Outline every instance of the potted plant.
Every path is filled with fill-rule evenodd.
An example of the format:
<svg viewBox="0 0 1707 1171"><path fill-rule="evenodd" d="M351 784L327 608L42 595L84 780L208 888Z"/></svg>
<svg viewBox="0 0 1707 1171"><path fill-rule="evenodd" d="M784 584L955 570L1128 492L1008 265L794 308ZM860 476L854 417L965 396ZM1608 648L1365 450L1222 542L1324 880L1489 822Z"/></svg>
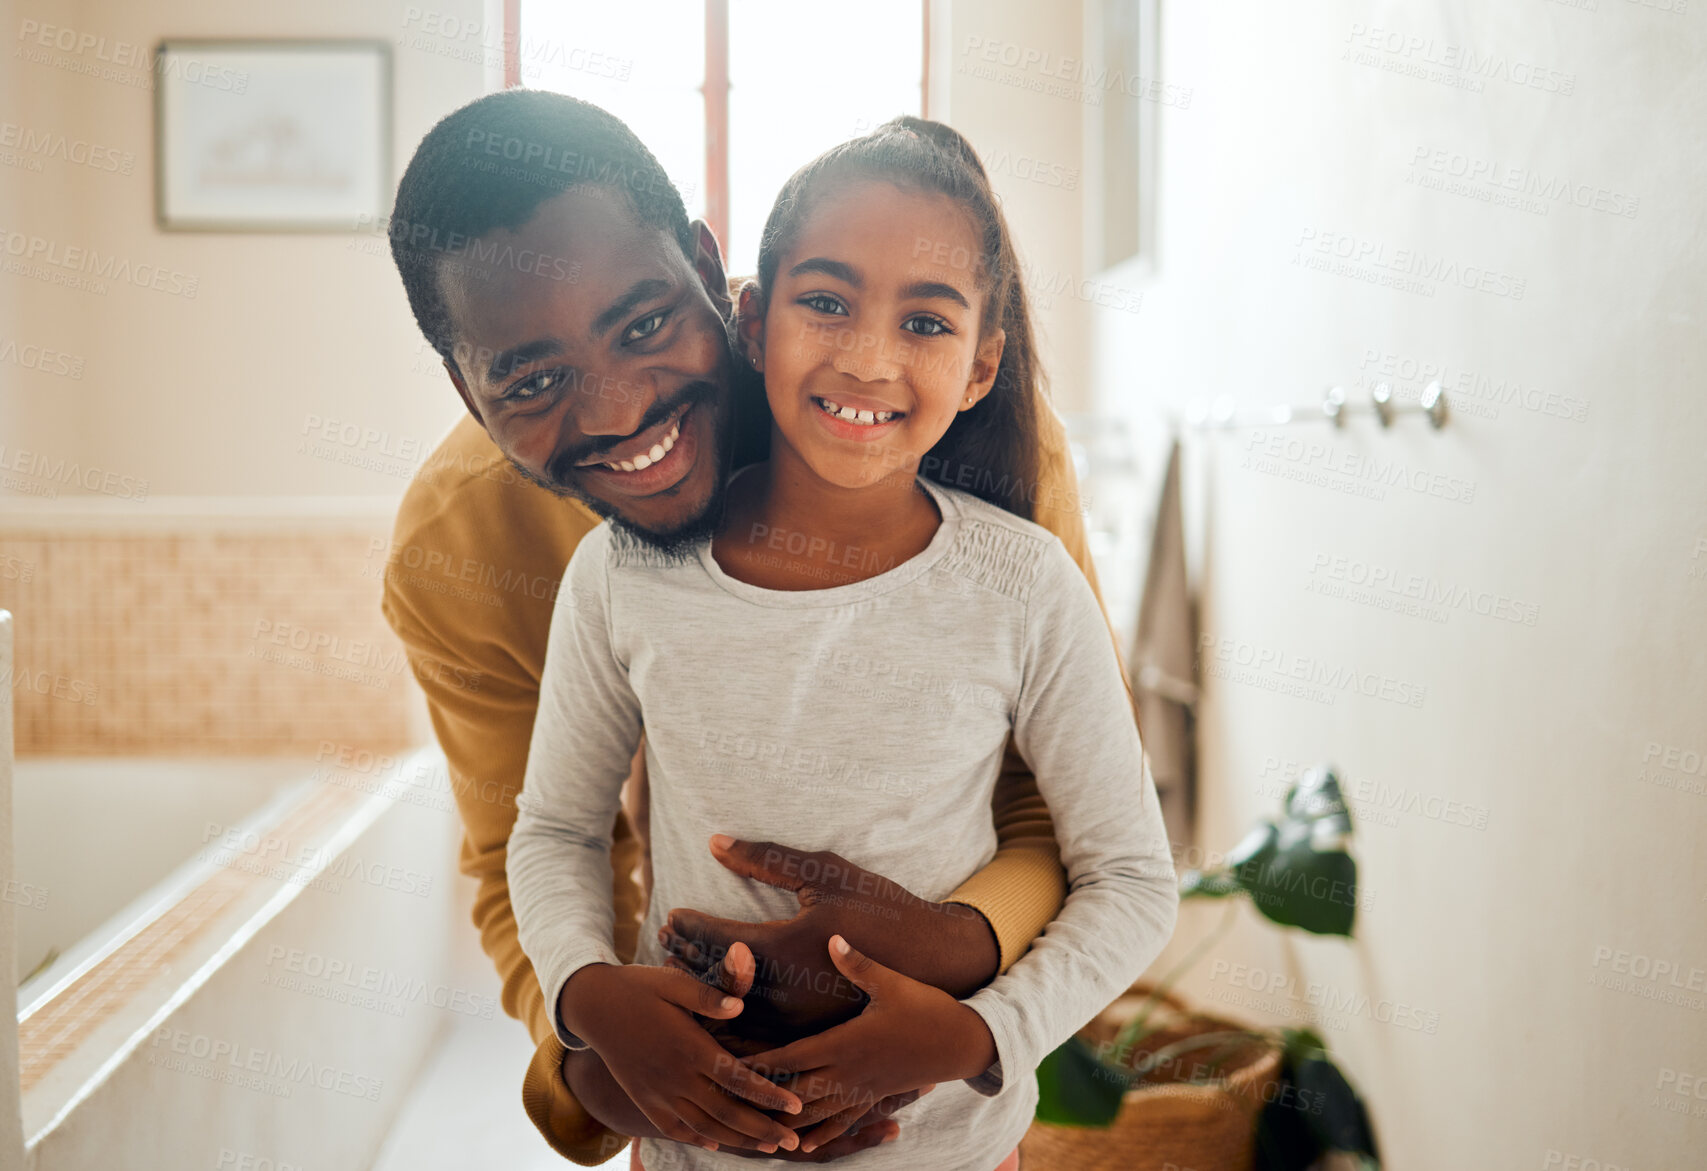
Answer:
<svg viewBox="0 0 1707 1171"><path fill-rule="evenodd" d="M1092 1025L1048 1056L1038 1070L1040 1102L1025 1152L1034 1165L1091 1168L1302 1171L1330 1152L1340 1152L1365 1169L1379 1168L1377 1148L1365 1107L1315 1031L1307 1028L1253 1029L1186 1007L1170 989L1229 929L1243 898L1273 923L1322 935L1352 936L1356 910L1356 863L1347 850L1352 834L1351 816L1331 767L1309 769L1285 794L1279 819L1261 823L1214 870L1185 872L1181 880L1181 899L1222 899L1230 903L1221 923L1155 986L1140 985Z"/></svg>

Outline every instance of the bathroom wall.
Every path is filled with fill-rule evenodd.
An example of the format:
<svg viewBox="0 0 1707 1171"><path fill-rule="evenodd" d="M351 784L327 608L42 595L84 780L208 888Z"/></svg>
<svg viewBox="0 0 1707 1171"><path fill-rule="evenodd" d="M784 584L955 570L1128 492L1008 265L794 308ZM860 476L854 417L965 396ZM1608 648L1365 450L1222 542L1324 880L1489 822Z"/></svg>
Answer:
<svg viewBox="0 0 1707 1171"><path fill-rule="evenodd" d="M7 270L0 322L0 603L17 613L19 658L30 685L16 689L21 753L275 753L308 750L325 740L390 748L422 737L402 652L377 612L385 539L406 481L462 409L436 361L422 349L382 234L165 232L155 224L155 126L148 62L158 41L174 38L369 38L391 44L393 81L392 181L429 125L499 77L502 40L498 6L471 0L411 6L386 0L285 5L11 0L6 26L13 40L0 193L5 256L82 247L175 274L175 294L111 279L100 291L56 281L50 265Z"/></svg>
<svg viewBox="0 0 1707 1171"><path fill-rule="evenodd" d="M426 736L410 665L379 610L393 504L383 499L360 503L332 498L316 509L307 501L167 498L153 503L41 501L0 516L0 603L17 615L18 664L9 679L15 703L18 750L31 755L310 755L327 741L388 749L418 742Z"/></svg>
<svg viewBox="0 0 1707 1171"><path fill-rule="evenodd" d="M1455 408L1444 432L1406 415L1384 434L1371 418L1188 437L1186 455L1203 603L1202 848L1229 848L1308 764L1336 761L1357 814L1362 891L1355 943L1282 934L1248 915L1187 983L1189 993L1232 1015L1289 1024L1314 1019L1372 1103L1390 1167L1678 1167L1707 1146L1707 931L1707 464L1707 336L1702 193L1707 172L1707 13L1678 1L1276 5L1164 6L1162 79L1194 90L1189 109L1161 108L1158 264L1136 317L1102 311L1095 328L1099 403L1143 420L1158 473L1168 413L1224 393L1244 406L1318 401L1324 385L1342 384L1356 403L1381 379L1408 401L1439 376ZM1219 912L1188 908L1175 949L1202 936Z"/></svg>
<svg viewBox="0 0 1707 1171"><path fill-rule="evenodd" d="M164 233L154 223L154 106L146 66L155 44L165 38L364 38L391 42L394 80L393 184L422 134L443 114L485 91L500 62L501 27L478 0L438 0L413 6L390 0L311 0L289 4L230 4L213 1L13 0L8 71L19 74L18 100L5 116L18 127L91 145L100 166L34 157L0 172L15 194L4 229L65 247L87 247L180 274L193 297L112 282L104 295L17 276L17 314L5 333L59 356L36 367L6 366L4 489L40 497L79 490L34 462L18 472L18 453L79 464L106 495L121 499L183 495L398 495L413 468L462 410L436 362L425 360L382 235ZM482 30L471 38L444 35L458 21Z"/></svg>

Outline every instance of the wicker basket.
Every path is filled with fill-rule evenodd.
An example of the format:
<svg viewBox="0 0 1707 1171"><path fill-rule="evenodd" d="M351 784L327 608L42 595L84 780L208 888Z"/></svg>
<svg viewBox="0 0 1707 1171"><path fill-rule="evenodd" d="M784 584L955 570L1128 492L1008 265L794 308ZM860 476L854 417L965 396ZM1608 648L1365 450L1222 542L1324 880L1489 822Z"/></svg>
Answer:
<svg viewBox="0 0 1707 1171"><path fill-rule="evenodd" d="M1275 1046L1254 1044L1217 1065L1223 1078L1210 1084L1165 1080L1169 1071L1151 1075L1143 1086L1128 1091L1115 1122L1107 1129L1058 1126L1034 1121L1021 1145L1021 1171L1249 1171L1252 1161L1256 1116L1277 1087L1282 1058ZM1169 993L1157 997L1177 1013L1177 1020L1144 1040L1144 1051L1153 1051L1189 1036L1246 1027L1217 1016L1192 1011ZM1138 984L1080 1034L1095 1043L1110 1040L1121 1024L1132 1018L1151 989ZM1175 1070L1175 1078L1191 1077L1191 1070Z"/></svg>

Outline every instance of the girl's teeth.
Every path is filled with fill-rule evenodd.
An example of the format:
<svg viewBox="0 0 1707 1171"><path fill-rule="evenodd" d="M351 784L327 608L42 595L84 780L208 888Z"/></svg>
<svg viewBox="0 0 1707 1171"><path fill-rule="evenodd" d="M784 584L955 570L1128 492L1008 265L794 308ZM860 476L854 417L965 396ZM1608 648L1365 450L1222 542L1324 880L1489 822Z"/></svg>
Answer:
<svg viewBox="0 0 1707 1171"><path fill-rule="evenodd" d="M818 399L819 407L833 417L863 425L873 425L888 422L896 416L897 412L883 411L860 410L850 407L842 406L826 399Z"/></svg>

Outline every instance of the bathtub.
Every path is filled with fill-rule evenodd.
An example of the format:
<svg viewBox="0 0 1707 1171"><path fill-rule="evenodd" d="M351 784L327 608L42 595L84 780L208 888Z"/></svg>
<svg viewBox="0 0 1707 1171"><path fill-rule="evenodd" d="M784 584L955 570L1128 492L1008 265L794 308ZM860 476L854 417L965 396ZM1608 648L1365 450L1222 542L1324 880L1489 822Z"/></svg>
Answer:
<svg viewBox="0 0 1707 1171"><path fill-rule="evenodd" d="M498 1014L496 991L454 974L456 818L441 755L424 749L351 773L292 759L103 760L25 759L16 763L14 912L20 969L33 970L53 948L60 954L25 981L18 998L20 1105L29 1171L194 1169L251 1166L358 1169L367 1166L439 1036L460 1016Z"/></svg>
<svg viewBox="0 0 1707 1171"><path fill-rule="evenodd" d="M126 919L145 912L147 895L200 849L211 825L235 824L260 809L313 772L310 761L287 758L155 758L41 757L19 759L14 765L14 872L9 894L15 908L17 968L22 1003L29 1003L32 988L39 989L125 928Z"/></svg>

